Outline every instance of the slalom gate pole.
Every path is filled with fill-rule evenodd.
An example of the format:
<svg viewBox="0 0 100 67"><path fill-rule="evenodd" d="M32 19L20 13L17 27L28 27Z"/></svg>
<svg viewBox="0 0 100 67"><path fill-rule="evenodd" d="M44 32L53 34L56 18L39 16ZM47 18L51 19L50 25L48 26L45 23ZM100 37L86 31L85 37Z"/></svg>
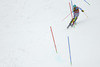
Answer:
<svg viewBox="0 0 100 67"><path fill-rule="evenodd" d="M83 0L89 5L91 5L85 0Z"/></svg>
<svg viewBox="0 0 100 67"><path fill-rule="evenodd" d="M69 50L70 62L71 66L72 64L71 52L70 45L69 36L66 38L68 38L68 42Z"/></svg>
<svg viewBox="0 0 100 67"><path fill-rule="evenodd" d="M71 0L72 12L73 10L73 4L72 0Z"/></svg>
<svg viewBox="0 0 100 67"><path fill-rule="evenodd" d="M69 5L71 14L73 24L74 24L73 20L73 16L71 8L71 5L69 1Z"/></svg>
<svg viewBox="0 0 100 67"><path fill-rule="evenodd" d="M70 10L71 14L72 19L73 17L71 7L70 1L69 3Z"/></svg>
<svg viewBox="0 0 100 67"><path fill-rule="evenodd" d="M53 40L56 52L56 54L57 52L58 54L57 49L54 37L51 25L50 28Z"/></svg>

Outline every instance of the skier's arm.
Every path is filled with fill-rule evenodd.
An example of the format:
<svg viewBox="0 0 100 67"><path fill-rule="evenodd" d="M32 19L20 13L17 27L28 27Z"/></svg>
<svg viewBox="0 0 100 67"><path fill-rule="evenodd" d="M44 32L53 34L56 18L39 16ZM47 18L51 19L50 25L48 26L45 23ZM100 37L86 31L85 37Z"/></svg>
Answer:
<svg viewBox="0 0 100 67"><path fill-rule="evenodd" d="M83 12L85 11L83 10L82 10L79 6L78 9L79 9Z"/></svg>

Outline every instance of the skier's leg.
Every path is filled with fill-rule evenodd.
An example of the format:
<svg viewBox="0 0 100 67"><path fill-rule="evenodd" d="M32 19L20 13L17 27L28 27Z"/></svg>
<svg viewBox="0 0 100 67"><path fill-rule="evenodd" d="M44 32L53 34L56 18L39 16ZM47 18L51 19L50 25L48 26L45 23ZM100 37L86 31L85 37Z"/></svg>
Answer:
<svg viewBox="0 0 100 67"><path fill-rule="evenodd" d="M75 17L74 22L76 22L77 18L78 17Z"/></svg>
<svg viewBox="0 0 100 67"><path fill-rule="evenodd" d="M74 18L76 23L76 21L79 15L79 13L74 13Z"/></svg>
<svg viewBox="0 0 100 67"><path fill-rule="evenodd" d="M71 23L71 26L72 28L76 20L75 19L74 17Z"/></svg>
<svg viewBox="0 0 100 67"><path fill-rule="evenodd" d="M77 18L78 17L73 18L73 21L71 25L73 28L73 26L76 22Z"/></svg>
<svg viewBox="0 0 100 67"><path fill-rule="evenodd" d="M73 19L72 19L67 27L68 29L73 23Z"/></svg>
<svg viewBox="0 0 100 67"><path fill-rule="evenodd" d="M79 13L74 13L74 17L73 18L69 24L67 28L69 28L69 26L73 27L74 23L76 23L76 21L79 15Z"/></svg>

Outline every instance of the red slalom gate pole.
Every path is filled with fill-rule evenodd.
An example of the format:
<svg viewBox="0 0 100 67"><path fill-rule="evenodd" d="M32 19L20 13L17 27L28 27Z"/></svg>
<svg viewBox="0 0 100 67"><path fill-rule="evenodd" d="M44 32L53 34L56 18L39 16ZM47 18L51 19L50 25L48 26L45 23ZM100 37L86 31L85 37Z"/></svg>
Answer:
<svg viewBox="0 0 100 67"><path fill-rule="evenodd" d="M71 11L71 5L69 1L69 4L71 15L73 21L72 9ZM73 23L74 25L74 22Z"/></svg>
<svg viewBox="0 0 100 67"><path fill-rule="evenodd" d="M50 28L53 40L56 52L57 54L57 49L54 37L51 25Z"/></svg>
<svg viewBox="0 0 100 67"><path fill-rule="evenodd" d="M72 19L73 17L71 7L70 1L69 3L70 10L71 14Z"/></svg>

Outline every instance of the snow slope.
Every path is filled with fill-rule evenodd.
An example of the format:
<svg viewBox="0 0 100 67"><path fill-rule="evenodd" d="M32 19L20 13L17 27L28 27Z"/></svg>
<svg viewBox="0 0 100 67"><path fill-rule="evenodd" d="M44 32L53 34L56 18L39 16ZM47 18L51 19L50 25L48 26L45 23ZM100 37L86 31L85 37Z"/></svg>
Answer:
<svg viewBox="0 0 100 67"><path fill-rule="evenodd" d="M83 9L88 16L88 19L85 15L85 14L80 11L80 15L76 23L78 24L73 28L66 29L66 28L69 23L71 19L71 16L62 21L63 18L67 16L70 12L69 5L70 0L69 1L67 0L0 0L0 67L70 67L71 65L70 66L69 52L67 36L69 36L70 40L71 51L72 59L72 66L75 67L100 67L100 63L99 65L100 59L100 34L100 19L99 15L100 10L99 7L100 1L98 0L95 1L91 0L86 0L92 5L89 5L82 0L73 0L73 4L74 3ZM54 46L50 29L50 25L52 28L55 39L58 52L58 54L57 55Z"/></svg>

